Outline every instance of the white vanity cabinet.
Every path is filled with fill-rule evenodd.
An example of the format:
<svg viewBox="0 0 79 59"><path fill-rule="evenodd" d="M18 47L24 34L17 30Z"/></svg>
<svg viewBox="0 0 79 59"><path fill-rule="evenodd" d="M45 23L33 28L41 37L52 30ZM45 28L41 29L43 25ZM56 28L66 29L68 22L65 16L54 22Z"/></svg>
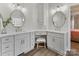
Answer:
<svg viewBox="0 0 79 59"><path fill-rule="evenodd" d="M24 52L26 47L25 43L26 45L26 34L24 32L23 34L19 34L15 35L15 54L16 56Z"/></svg>
<svg viewBox="0 0 79 59"><path fill-rule="evenodd" d="M28 33L24 33L15 35L15 54L16 56L24 52L25 53L26 53L32 50L33 49L34 49L35 42L34 33L32 32L26 32Z"/></svg>
<svg viewBox="0 0 79 59"><path fill-rule="evenodd" d="M67 40L66 42L67 38L66 40L67 33L59 33L53 32L49 32L47 36L47 45L49 49L54 50L60 53L61 54L65 54L66 52L66 44Z"/></svg>
<svg viewBox="0 0 79 59"><path fill-rule="evenodd" d="M7 37L3 37L1 38L2 42L1 40L2 45L1 43L2 46L1 49L2 51L1 52L2 56L13 56L14 54L14 40L13 36L5 36Z"/></svg>

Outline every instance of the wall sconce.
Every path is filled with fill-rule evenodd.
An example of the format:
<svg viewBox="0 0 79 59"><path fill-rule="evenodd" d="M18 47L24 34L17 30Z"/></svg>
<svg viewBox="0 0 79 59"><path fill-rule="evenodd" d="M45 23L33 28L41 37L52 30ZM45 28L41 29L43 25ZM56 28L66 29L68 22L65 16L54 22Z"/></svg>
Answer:
<svg viewBox="0 0 79 59"><path fill-rule="evenodd" d="M53 15L56 11L60 11L61 7L60 9L60 6L56 6L56 8L51 10L50 13Z"/></svg>
<svg viewBox="0 0 79 59"><path fill-rule="evenodd" d="M23 7L25 6L23 6L19 3L12 3L12 5L11 3L9 7L13 10L16 9L23 11L21 12L26 12L26 8Z"/></svg>

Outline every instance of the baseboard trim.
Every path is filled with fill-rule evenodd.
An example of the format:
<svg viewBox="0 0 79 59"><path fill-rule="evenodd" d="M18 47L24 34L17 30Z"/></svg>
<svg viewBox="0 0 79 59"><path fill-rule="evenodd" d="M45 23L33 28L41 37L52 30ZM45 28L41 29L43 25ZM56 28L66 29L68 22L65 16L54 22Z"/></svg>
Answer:
<svg viewBox="0 0 79 59"><path fill-rule="evenodd" d="M62 52L57 51L57 50L50 47L47 48L49 49L53 51L54 51L62 56L65 56L66 54L66 52L60 53Z"/></svg>

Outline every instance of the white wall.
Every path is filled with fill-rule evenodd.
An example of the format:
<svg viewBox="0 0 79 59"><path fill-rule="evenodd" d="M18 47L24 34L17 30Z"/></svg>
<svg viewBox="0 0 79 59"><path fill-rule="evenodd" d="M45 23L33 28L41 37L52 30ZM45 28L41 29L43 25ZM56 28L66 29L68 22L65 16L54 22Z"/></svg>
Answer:
<svg viewBox="0 0 79 59"><path fill-rule="evenodd" d="M0 3L0 14L2 15L3 19L3 21L6 21L10 16L11 11L7 3ZM14 32L14 28L15 29L10 23L8 27L10 28L5 29L9 31L7 32Z"/></svg>
<svg viewBox="0 0 79 59"><path fill-rule="evenodd" d="M25 9L26 7L27 12L23 13L25 14L25 22L23 28L24 31L35 30L37 25L37 14L36 10L37 12L36 8L36 4L31 4L33 3L29 4L24 4Z"/></svg>
<svg viewBox="0 0 79 59"><path fill-rule="evenodd" d="M53 4L48 4L44 3L46 4L41 3L37 4L39 3L35 4L37 3L28 3L26 4L21 4L25 9L26 7L26 11L24 13L25 17L24 26L22 27L23 31L37 30L48 30L46 29L51 30L56 30L54 26L53 25L51 19L52 21L52 16L51 12L52 8L54 11L54 7ZM8 6L10 6L10 4L4 3L5 4L0 4L0 14L2 14L3 18L3 20L5 20L9 17L11 12L12 12L12 9ZM69 17L69 12L70 14L69 10L66 10L68 9L70 8L66 8L67 9L62 12L66 13L65 14L67 18L65 25L61 28L62 29L58 31L69 31L67 30L71 27L67 26L70 24ZM9 24L7 27L7 31L10 32L14 32L15 30L15 28L11 25L13 24ZM65 7L64 6L62 10L65 8Z"/></svg>
<svg viewBox="0 0 79 59"><path fill-rule="evenodd" d="M42 3L40 3L36 5L37 15L37 30L46 30L47 28L46 21L47 23L45 16L47 16L47 14L45 13L47 5Z"/></svg>
<svg viewBox="0 0 79 59"><path fill-rule="evenodd" d="M52 30L57 31L68 31L69 27L70 28L69 24L70 26L69 22L70 24L70 17L68 16L70 16L69 12L70 14L69 7L65 6L62 6L61 10L59 11L62 11L66 16L66 21L64 25L61 29L57 29L53 24L52 21L54 13L51 11L55 10L54 11L56 10L52 8L54 6L50 6L50 4L47 6L49 7L48 10L48 29L54 31ZM62 20L61 19L61 21L62 21Z"/></svg>
<svg viewBox="0 0 79 59"><path fill-rule="evenodd" d="M21 4L25 9L26 7L26 11L24 12L23 12L25 17L24 26L22 28L23 32L24 31L36 30L37 28L37 4L35 3L36 4L28 3L26 4ZM9 18L12 11L13 11L12 7L10 7L11 4L6 3L2 4L4 3L0 4L0 13L3 17L4 22L6 20L8 19L6 18ZM8 27L7 25L6 29L8 33L15 32L15 28L12 24L8 24Z"/></svg>

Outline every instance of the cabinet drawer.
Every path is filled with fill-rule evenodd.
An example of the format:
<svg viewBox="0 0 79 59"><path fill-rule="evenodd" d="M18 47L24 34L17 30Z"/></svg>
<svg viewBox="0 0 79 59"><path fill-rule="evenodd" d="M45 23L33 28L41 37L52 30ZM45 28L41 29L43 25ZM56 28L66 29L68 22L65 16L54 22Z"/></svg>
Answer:
<svg viewBox="0 0 79 59"><path fill-rule="evenodd" d="M35 35L47 35L47 33L45 32L35 32Z"/></svg>
<svg viewBox="0 0 79 59"><path fill-rule="evenodd" d="M2 50L2 54L6 54L7 53L12 52L12 50L8 49L4 50Z"/></svg>
<svg viewBox="0 0 79 59"><path fill-rule="evenodd" d="M4 55L8 53L12 53L11 56L13 53L13 46L9 45L6 45L2 47L2 55Z"/></svg>
<svg viewBox="0 0 79 59"><path fill-rule="evenodd" d="M10 49L10 45L6 45L2 46L2 51L4 51Z"/></svg>
<svg viewBox="0 0 79 59"><path fill-rule="evenodd" d="M2 56L13 56L13 53L10 51L6 51L8 52L2 53Z"/></svg>
<svg viewBox="0 0 79 59"><path fill-rule="evenodd" d="M13 48L13 44L11 43L7 43L9 44L2 44L2 50L11 49Z"/></svg>
<svg viewBox="0 0 79 59"><path fill-rule="evenodd" d="M64 38L64 34L60 33L52 33L52 36L60 38Z"/></svg>
<svg viewBox="0 0 79 59"><path fill-rule="evenodd" d="M6 43L10 42L10 39L8 38L3 38L2 41L3 44Z"/></svg>
<svg viewBox="0 0 79 59"><path fill-rule="evenodd" d="M14 37L6 37L2 38L2 44L3 44L7 43L12 42L13 38Z"/></svg>

